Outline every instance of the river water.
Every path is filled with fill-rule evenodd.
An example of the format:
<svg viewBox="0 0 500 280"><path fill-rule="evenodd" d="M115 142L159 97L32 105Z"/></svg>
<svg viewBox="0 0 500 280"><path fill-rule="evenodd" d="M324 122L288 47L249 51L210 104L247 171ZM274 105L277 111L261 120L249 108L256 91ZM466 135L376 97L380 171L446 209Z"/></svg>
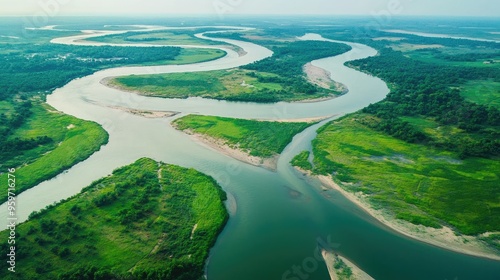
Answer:
<svg viewBox="0 0 500 280"><path fill-rule="evenodd" d="M219 40L242 47L248 54L241 56L229 49L225 49L229 55L218 60L199 64L146 67L124 67L104 70L83 78L74 80L47 97L47 103L64 113L100 123L110 134L109 143L98 152L52 180L44 182L18 196L19 206L18 218L23 221L32 212L52 203L76 194L93 181L109 174L116 168L131 163L141 157L149 157L159 161L195 168L215 178L229 195L228 205L231 217L211 252L207 268L208 278L216 280L253 279L329 279L326 266L314 258L318 239L329 241L335 249L377 279L497 279L500 274L500 263L455 253L404 237L379 223L334 190L322 191L318 183L309 181L291 168L289 162L293 156L305 149L310 149L310 142L315 136L315 130L325 123L318 124L297 135L279 158L277 173L237 161L197 143L169 126L172 119L191 113L232 117L264 119L292 119L306 117L341 115L355 111L383 99L388 92L387 86L379 79L348 68L342 65L347 61L375 55L377 51L365 45L348 43L354 49L342 55L316 61L312 63L331 72L333 79L346 85L350 93L336 99L315 103L290 103L262 104L218 101L199 98L182 99L167 99L143 97L106 87L99 83L103 78L124 75L204 71L236 67L270 56L272 51L252 43L221 39ZM174 118L149 119L127 113L109 106L148 110L168 110L182 113ZM59 38L57 43L73 44L75 38ZM323 39L317 35L311 34L302 39ZM6 207L1 206L0 217L6 217Z"/></svg>

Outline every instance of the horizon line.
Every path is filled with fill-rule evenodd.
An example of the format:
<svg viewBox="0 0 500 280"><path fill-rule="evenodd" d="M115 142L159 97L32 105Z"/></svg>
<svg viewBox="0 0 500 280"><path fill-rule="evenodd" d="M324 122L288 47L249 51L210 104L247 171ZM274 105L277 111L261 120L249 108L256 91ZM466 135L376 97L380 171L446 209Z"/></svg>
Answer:
<svg viewBox="0 0 500 280"><path fill-rule="evenodd" d="M173 13L166 13L164 14L93 14L71 14L54 16L51 18L74 17L163 17L167 16L174 17L220 17L220 15L213 13L193 13L189 14ZM245 13L231 13L229 14L224 14L223 17L239 17L243 16L250 17L264 17L268 16L279 17L328 17L332 16L347 17L374 17L370 14L299 14L267 14ZM436 18L486 18L500 20L500 16L486 15L433 15L404 14L400 15L391 15L395 18L415 17ZM0 14L0 17L27 17L34 16L34 14L12 15Z"/></svg>

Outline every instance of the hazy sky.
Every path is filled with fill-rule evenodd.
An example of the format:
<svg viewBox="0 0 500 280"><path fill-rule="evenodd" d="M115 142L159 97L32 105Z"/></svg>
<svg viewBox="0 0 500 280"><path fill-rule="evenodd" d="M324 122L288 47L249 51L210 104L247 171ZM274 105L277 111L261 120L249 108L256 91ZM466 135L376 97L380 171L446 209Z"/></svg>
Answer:
<svg viewBox="0 0 500 280"><path fill-rule="evenodd" d="M105 14L116 15L147 15L178 14L295 14L370 15L387 12L399 15L436 15L459 16L491 16L500 18L500 0L0 0L0 15L21 15L28 16L43 13L51 15L101 15Z"/></svg>

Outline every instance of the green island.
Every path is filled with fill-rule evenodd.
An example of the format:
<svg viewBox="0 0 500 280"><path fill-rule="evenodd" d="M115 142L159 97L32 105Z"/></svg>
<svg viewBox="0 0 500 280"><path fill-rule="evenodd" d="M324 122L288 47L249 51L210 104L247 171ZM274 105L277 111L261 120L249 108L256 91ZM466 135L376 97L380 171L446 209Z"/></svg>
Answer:
<svg viewBox="0 0 500 280"><path fill-rule="evenodd" d="M241 150L253 157L268 158L279 155L291 141L294 136L313 124L305 122L286 122L264 121L239 119L211 116L189 115L174 121L173 125L178 129L193 134L200 134L215 140L222 140L223 144L231 148Z"/></svg>
<svg viewBox="0 0 500 280"><path fill-rule="evenodd" d="M16 168L18 179L17 189L19 193L53 177L90 156L108 142L108 135L98 124L77 119L60 113L44 103L45 96L55 89L76 78L85 76L106 68L131 65L187 64L213 60L225 55L225 51L213 49L182 49L174 47L151 48L143 47L126 48L122 47L91 47L56 45L50 43L51 38L75 35L79 32L40 30L28 30L25 39L17 40L0 41L0 63L4 66L0 70L0 163L1 169ZM7 193L0 193L0 201L6 201ZM7 174L1 172L0 180L7 180ZM0 31L7 32L1 25Z"/></svg>
<svg viewBox="0 0 500 280"><path fill-rule="evenodd" d="M256 102L294 101L325 98L330 98L346 93L344 88L330 80L328 73L313 74L311 74L310 66L305 67L309 62L318 59L337 55L347 51L351 48L342 44L314 41L294 41L296 42L280 43L272 47L274 53L272 57L236 69L190 73L179 73L156 75L134 75L115 78L109 81L110 85L138 93L143 95L168 98L202 97L222 100ZM319 84L313 82L322 79L327 81Z"/></svg>
<svg viewBox="0 0 500 280"><path fill-rule="evenodd" d="M213 179L195 170L156 162L150 159L143 158L130 165L115 170L112 175L94 182L79 194L31 215L30 220L17 227L16 252L18 258L15 276L6 269L0 270L0 278L5 279L183 279L188 280L203 279L204 267L209 248L213 245L228 217L224 206L225 194ZM9 248L8 244L2 242L1 250L6 253ZM9 232L4 230L0 235L6 240Z"/></svg>

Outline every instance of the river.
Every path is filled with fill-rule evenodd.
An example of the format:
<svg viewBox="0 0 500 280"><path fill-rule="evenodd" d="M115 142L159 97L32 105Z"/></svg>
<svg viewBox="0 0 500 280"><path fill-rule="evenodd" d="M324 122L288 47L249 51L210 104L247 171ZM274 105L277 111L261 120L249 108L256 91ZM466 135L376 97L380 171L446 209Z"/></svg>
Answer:
<svg viewBox="0 0 500 280"><path fill-rule="evenodd" d="M326 267L314 258L318 239L329 240L335 249L377 279L496 279L500 272L500 263L449 251L407 238L382 225L334 190L322 191L317 182L311 182L296 172L288 163L293 156L305 149L310 149L310 142L315 136L315 130L325 123L315 125L297 136L279 158L277 173L240 162L193 142L190 137L172 128L169 122L178 117L191 113L243 118L270 119L286 119L338 115L353 112L383 99L389 91L385 83L379 79L343 66L346 61L375 55L377 51L365 45L348 43L353 49L345 54L312 62L316 66L326 69L332 74L333 79L347 86L350 93L336 99L315 103L290 103L262 104L209 100L200 98L170 99L143 97L103 86L100 82L103 78L124 75L204 71L236 67L270 56L271 51L255 44L225 39L217 39L243 48L248 53L242 57L230 49L224 49L229 55L218 60L198 64L145 67L122 67L100 71L83 78L73 80L47 97L47 103L64 113L100 123L110 133L109 143L85 161L74 166L66 172L19 195L18 219L23 220L32 212L52 203L76 194L93 181L109 174L116 168L131 163L141 157L149 157L159 161L195 168L217 179L229 196L230 219L211 252L207 268L208 278L216 280L295 279L330 279ZM149 119L127 113L108 106L148 110L168 110L182 113L174 118ZM59 38L57 43L73 44L76 38ZM311 34L302 39L321 40L320 36ZM6 217L5 204L0 213L0 217ZM297 269L303 270L295 275Z"/></svg>

